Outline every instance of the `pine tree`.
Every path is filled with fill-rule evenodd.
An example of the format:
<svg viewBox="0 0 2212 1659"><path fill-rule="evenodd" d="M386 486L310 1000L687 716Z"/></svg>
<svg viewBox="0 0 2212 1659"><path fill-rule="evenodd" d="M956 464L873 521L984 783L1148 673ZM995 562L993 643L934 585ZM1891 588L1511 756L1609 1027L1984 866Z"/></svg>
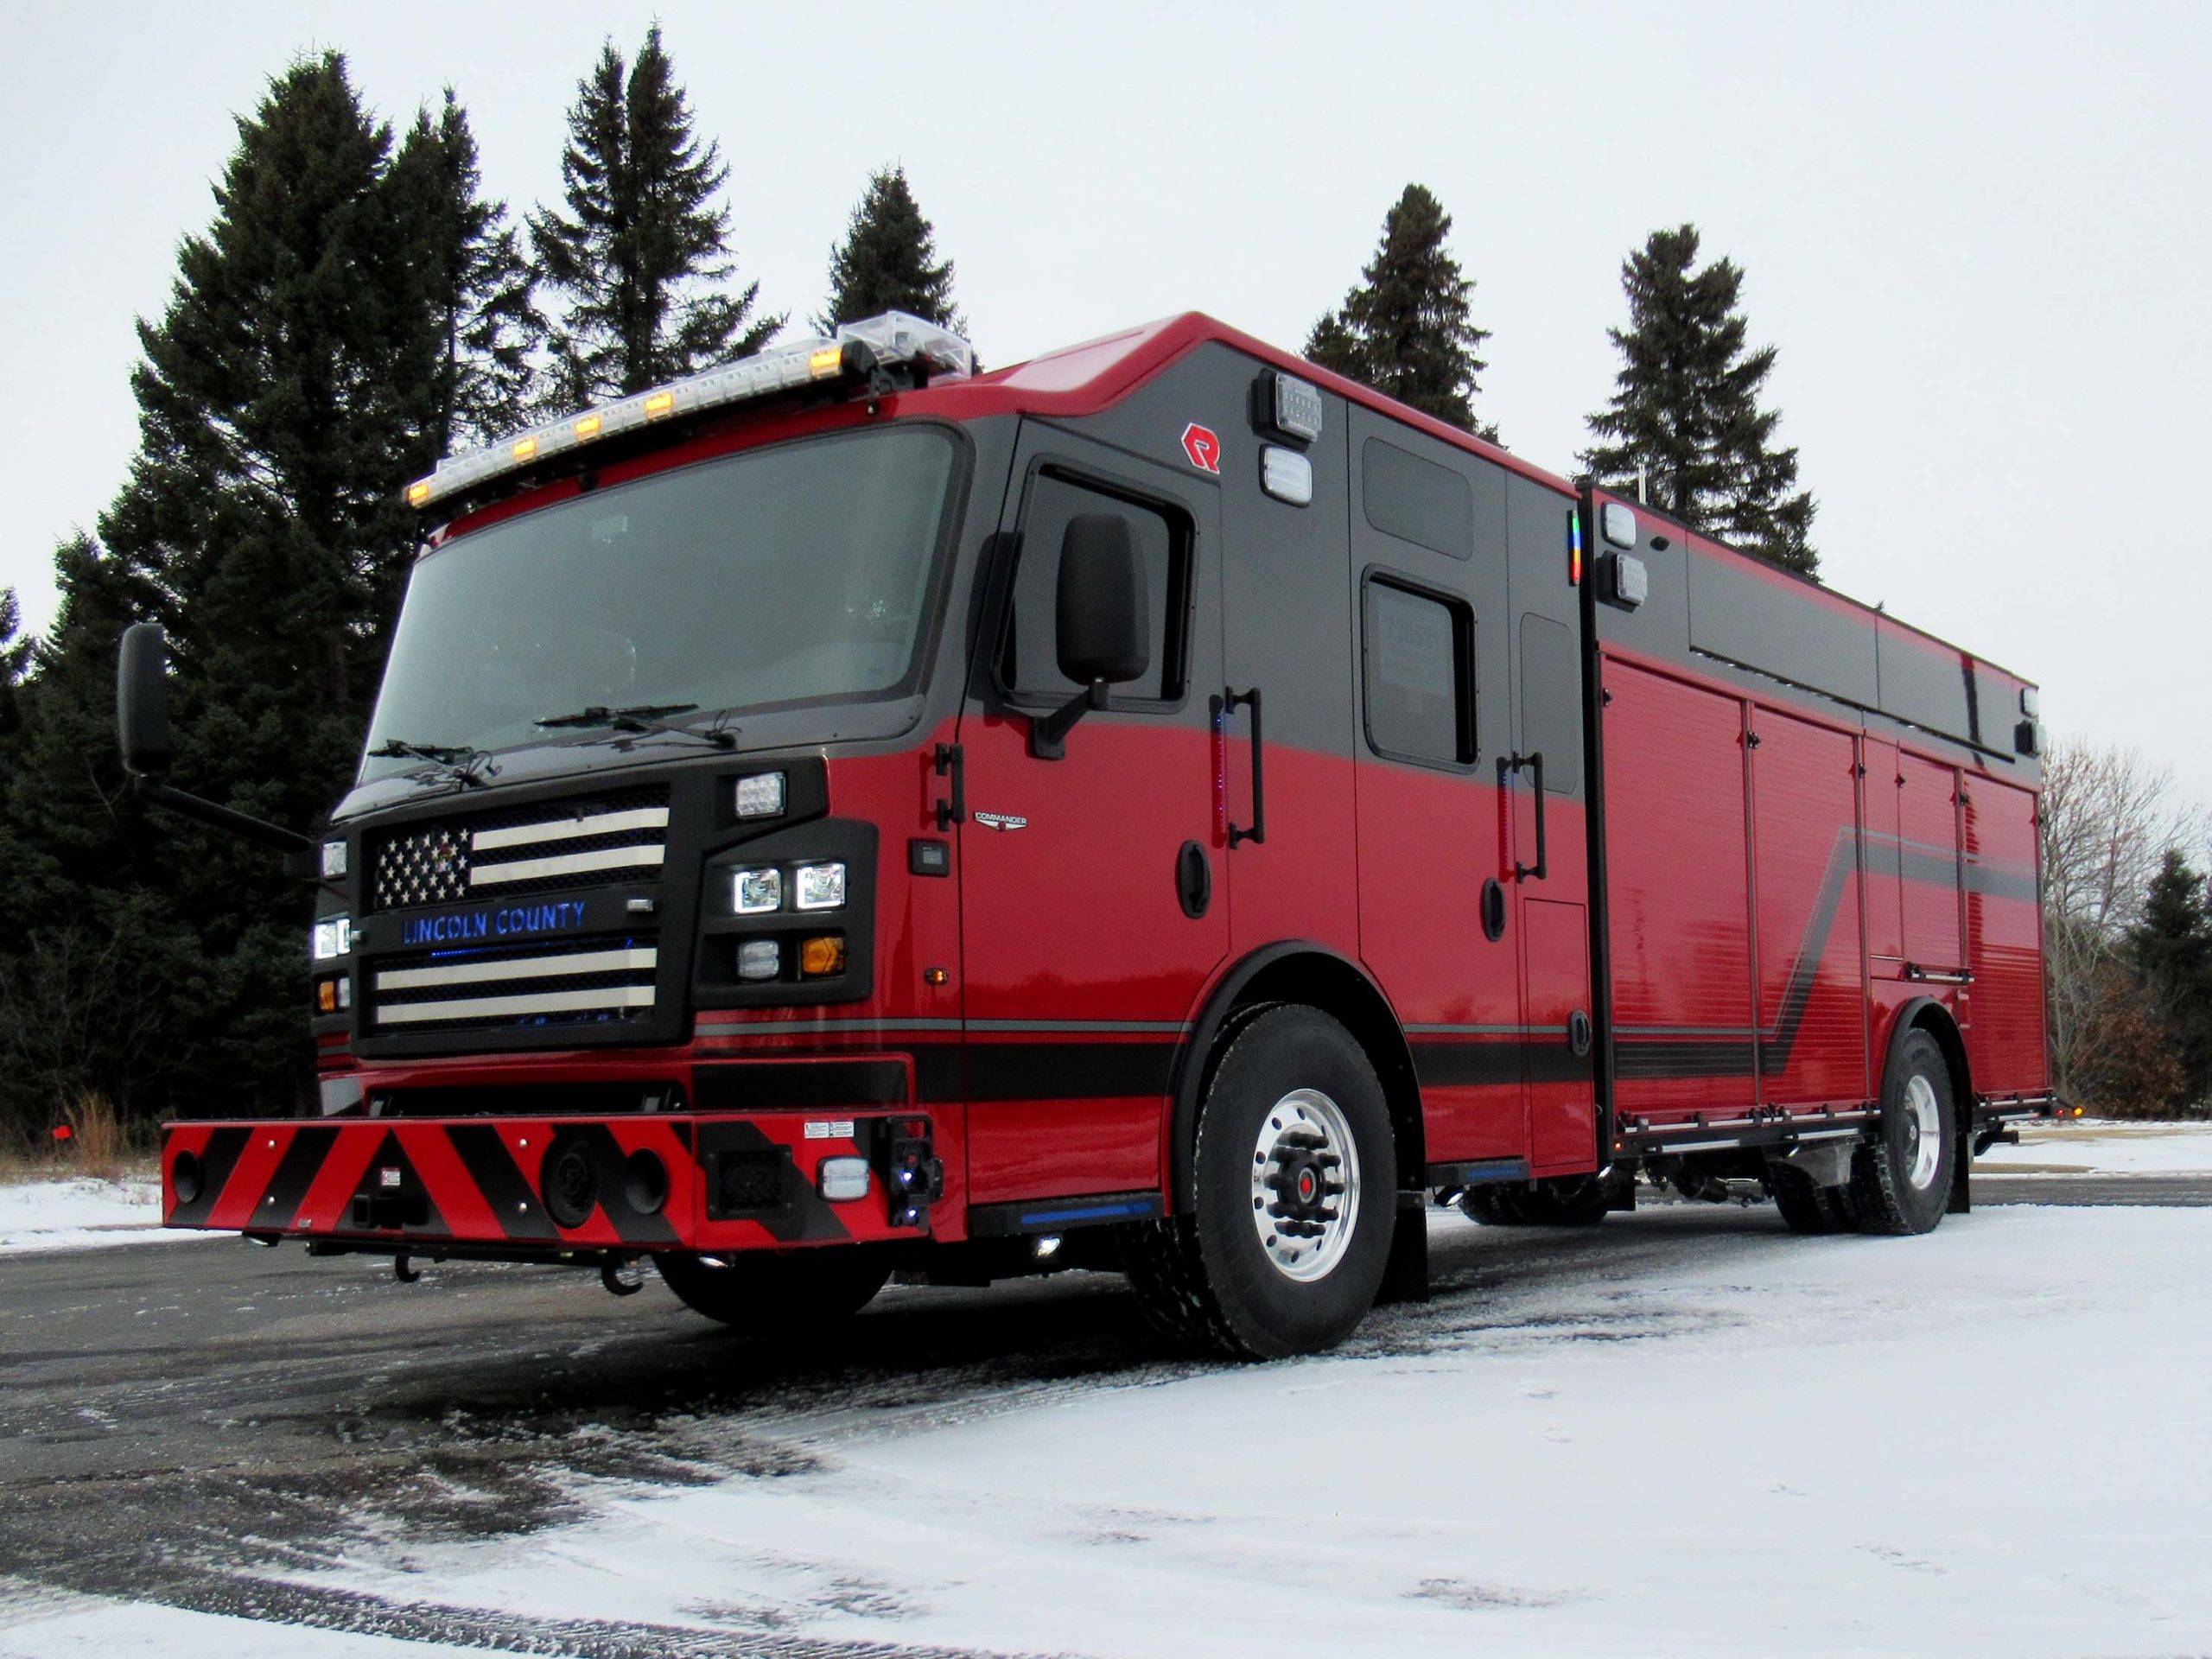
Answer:
<svg viewBox="0 0 2212 1659"><path fill-rule="evenodd" d="M3 817L26 859L0 921L0 969L16 1007L39 1010L13 1027L26 1042L90 1005L117 1033L114 1050L41 1051L29 1071L16 1062L10 1088L62 1087L84 1069L132 1109L291 1108L305 1086L299 995L308 898L267 854L167 814L149 821L128 793L113 752L115 639L129 620L158 619L171 630L181 784L243 810L296 826L317 820L349 779L397 584L413 551L415 527L400 491L435 461L442 438L425 412L424 376L440 358L441 322L429 308L420 193L391 179L391 133L364 110L339 55L327 53L280 73L238 132L207 233L185 238L168 306L138 330L145 357L132 374L142 445L99 537L67 543L56 559L63 605L40 652Z"/></svg>
<svg viewBox="0 0 2212 1659"><path fill-rule="evenodd" d="M1608 333L1624 359L1611 404L1587 421L1599 442L1581 456L1584 466L1601 485L1633 494L1643 474L1651 505L1732 545L1803 575L1815 572L1818 556L1808 540L1817 505L1809 492L1797 490L1798 451L1772 447L1779 413L1759 409L1758 396L1777 357L1775 346L1746 351L1747 324L1739 309L1742 270L1726 257L1694 270L1701 239L1694 225L1655 232L1622 265L1631 326Z"/></svg>
<svg viewBox="0 0 2212 1659"><path fill-rule="evenodd" d="M1491 332L1473 326L1469 296L1475 285L1444 246L1453 221L1433 194L1420 184L1409 184L1386 216L1379 250L1363 270L1363 284L1350 290L1342 306L1317 322L1306 346L1307 358L1428 414L1497 442L1497 428L1476 418L1472 404L1486 363L1476 354Z"/></svg>
<svg viewBox="0 0 2212 1659"><path fill-rule="evenodd" d="M21 721L16 704L16 688L29 665L36 641L18 637L21 623L20 606L15 588L0 588L0 735L14 730Z"/></svg>
<svg viewBox="0 0 2212 1659"><path fill-rule="evenodd" d="M565 410L633 391L754 353L782 327L783 316L752 317L759 284L734 288L728 208L712 201L728 179L715 142L702 142L655 23L631 67L609 39L569 114L569 137L562 162L567 213L548 209L528 216L541 281L568 297L566 313L553 325L551 406Z"/></svg>
<svg viewBox="0 0 2212 1659"><path fill-rule="evenodd" d="M897 309L964 334L967 327L952 299L954 268L950 262L938 260L931 223L921 214L901 167L894 166L873 173L861 200L853 209L844 242L832 251L830 267L830 296L827 309L815 322L824 335L838 326Z"/></svg>
<svg viewBox="0 0 2212 1659"><path fill-rule="evenodd" d="M388 183L409 238L419 250L416 268L424 289L421 315L430 330L419 385L424 406L419 417L438 454L498 439L525 423L532 406L534 357L545 343L546 326L535 304L534 279L504 203L483 197L477 148L465 112L449 87L435 118L424 109L399 145Z"/></svg>
<svg viewBox="0 0 2212 1659"><path fill-rule="evenodd" d="M2151 1007L2173 1037L2181 1073L2180 1084L2166 1104L2184 1110L2201 1111L2212 1104L2212 902L2204 876L2192 868L2181 850L2171 848L2147 892L2141 922L2131 931L2130 944Z"/></svg>

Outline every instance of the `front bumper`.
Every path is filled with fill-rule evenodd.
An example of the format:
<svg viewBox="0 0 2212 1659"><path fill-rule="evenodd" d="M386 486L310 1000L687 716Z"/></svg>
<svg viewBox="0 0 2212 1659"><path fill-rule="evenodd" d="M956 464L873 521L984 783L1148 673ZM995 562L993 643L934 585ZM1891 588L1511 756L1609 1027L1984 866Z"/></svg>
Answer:
<svg viewBox="0 0 2212 1659"><path fill-rule="evenodd" d="M164 1224L436 1256L444 1249L523 1256L687 1251L725 1252L945 1236L932 1228L932 1209L949 1211L930 1116L907 1109L860 1112L660 1113L610 1116L461 1116L178 1122L165 1130L162 1157ZM820 1194L821 1164L828 1158L865 1159L870 1173L863 1197L831 1201Z"/></svg>

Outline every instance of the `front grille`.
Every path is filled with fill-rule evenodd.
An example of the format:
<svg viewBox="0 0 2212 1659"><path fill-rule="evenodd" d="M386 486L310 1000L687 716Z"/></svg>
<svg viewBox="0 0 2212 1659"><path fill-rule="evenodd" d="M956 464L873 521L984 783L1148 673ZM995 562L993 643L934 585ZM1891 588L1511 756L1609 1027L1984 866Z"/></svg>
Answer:
<svg viewBox="0 0 2212 1659"><path fill-rule="evenodd" d="M512 1029L632 1022L652 1016L658 957L656 939L650 932L573 936L524 945L451 950L378 957L369 969L367 1020L372 1032L385 1035L491 1028Z"/></svg>
<svg viewBox="0 0 2212 1659"><path fill-rule="evenodd" d="M378 912L485 899L498 899L658 877L664 860L669 814L666 786L619 791L594 799L512 809L453 821L412 825L393 831L377 846L372 888L372 907Z"/></svg>

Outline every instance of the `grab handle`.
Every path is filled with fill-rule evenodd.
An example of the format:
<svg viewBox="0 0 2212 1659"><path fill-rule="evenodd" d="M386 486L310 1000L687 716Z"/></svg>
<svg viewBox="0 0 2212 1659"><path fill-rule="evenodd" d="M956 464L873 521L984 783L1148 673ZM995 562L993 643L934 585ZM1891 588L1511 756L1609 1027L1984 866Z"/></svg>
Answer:
<svg viewBox="0 0 2212 1659"><path fill-rule="evenodd" d="M1516 881L1532 878L1541 880L1548 879L1548 848L1546 809L1542 753L1539 751L1527 755L1513 754L1509 763L1509 770L1516 772L1525 767L1533 771L1535 817L1536 860L1533 866L1522 865L1516 861L1515 869Z"/></svg>
<svg viewBox="0 0 2212 1659"><path fill-rule="evenodd" d="M1244 841L1263 845L1266 838L1263 766L1263 736L1262 690L1256 686L1241 695L1230 689L1224 689L1224 715L1230 718L1240 705L1249 705L1250 710L1253 823L1249 828L1241 828L1231 823L1227 832L1229 847L1233 849Z"/></svg>

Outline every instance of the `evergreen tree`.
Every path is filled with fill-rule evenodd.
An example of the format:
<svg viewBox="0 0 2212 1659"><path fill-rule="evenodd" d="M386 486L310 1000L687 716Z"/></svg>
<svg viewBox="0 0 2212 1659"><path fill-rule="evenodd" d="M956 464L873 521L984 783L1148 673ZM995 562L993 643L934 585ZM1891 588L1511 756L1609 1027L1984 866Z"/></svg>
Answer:
<svg viewBox="0 0 2212 1659"><path fill-rule="evenodd" d="M436 118L423 110L400 144L391 170L390 186L409 238L420 251L416 269L424 288L421 315L429 331L423 371L415 383L424 400L420 419L438 454L497 439L526 423L532 405L534 356L544 345L546 326L535 304L534 279L504 203L483 197L476 144L465 112L448 87Z"/></svg>
<svg viewBox="0 0 2212 1659"><path fill-rule="evenodd" d="M1630 307L1630 328L1608 330L1623 359L1611 404L1587 421L1600 442L1582 455L1583 464L1601 484L1633 495L1642 470L1651 504L1693 526L1789 569L1810 575L1818 565L1808 537L1817 508L1810 492L1797 490L1797 450L1771 446L1780 415L1758 408L1758 395L1777 357L1775 346L1745 350L1746 322L1738 308L1743 272L1726 257L1694 270L1701 239L1694 225L1656 232L1623 264L1623 283Z"/></svg>
<svg viewBox="0 0 2212 1659"><path fill-rule="evenodd" d="M149 823L129 794L113 753L115 640L127 621L151 617L170 628L181 785L257 816L303 826L324 812L350 777L394 594L412 553L415 527L399 492L433 463L443 438L423 391L446 338L423 273L431 257L419 189L392 178L391 131L365 111L337 54L324 54L279 74L239 131L207 232L186 238L164 315L139 325L144 359L133 372L142 445L99 535L67 543L56 559L63 605L38 658L0 823L22 856L0 918L0 1037L4 1090L99 1086L131 1110L293 1108L308 1084L301 1037L302 942L310 905L267 853L165 813ZM56 1050L54 1032L89 1031L84 1042Z"/></svg>
<svg viewBox="0 0 2212 1659"><path fill-rule="evenodd" d="M1444 246L1453 221L1433 194L1419 184L1409 184L1385 219L1381 245L1363 271L1363 284L1350 290L1342 306L1317 322L1306 346L1307 358L1424 412L1497 442L1497 427L1477 419L1472 404L1485 362L1476 354L1490 332L1473 326L1469 296L1475 284Z"/></svg>
<svg viewBox="0 0 2212 1659"><path fill-rule="evenodd" d="M753 354L782 326L782 316L753 318L759 284L734 288L728 210L712 200L728 179L716 143L702 142L655 23L631 67L609 40L569 114L569 138L562 161L567 213L548 209L528 217L541 280L567 297L567 309L552 327L552 405L565 410L624 394Z"/></svg>
<svg viewBox="0 0 2212 1659"><path fill-rule="evenodd" d="M14 730L21 721L16 706L16 688L28 666L35 641L19 638L21 614L16 592L11 588L0 588L0 735Z"/></svg>
<svg viewBox="0 0 2212 1659"><path fill-rule="evenodd" d="M921 214L901 166L874 172L862 198L852 212L845 241L832 251L830 269L830 296L826 312L815 321L823 334L833 334L836 327L897 309L964 334L967 327L952 299L953 264L938 259L931 222Z"/></svg>
<svg viewBox="0 0 2212 1659"><path fill-rule="evenodd" d="M2212 1105L2212 908L2204 876L2193 868L2180 849L2170 849L2147 893L2141 922L2131 931L2130 943L2151 1007L2172 1036L2181 1074L2178 1086L2166 1103L2172 1108L2198 1112Z"/></svg>

